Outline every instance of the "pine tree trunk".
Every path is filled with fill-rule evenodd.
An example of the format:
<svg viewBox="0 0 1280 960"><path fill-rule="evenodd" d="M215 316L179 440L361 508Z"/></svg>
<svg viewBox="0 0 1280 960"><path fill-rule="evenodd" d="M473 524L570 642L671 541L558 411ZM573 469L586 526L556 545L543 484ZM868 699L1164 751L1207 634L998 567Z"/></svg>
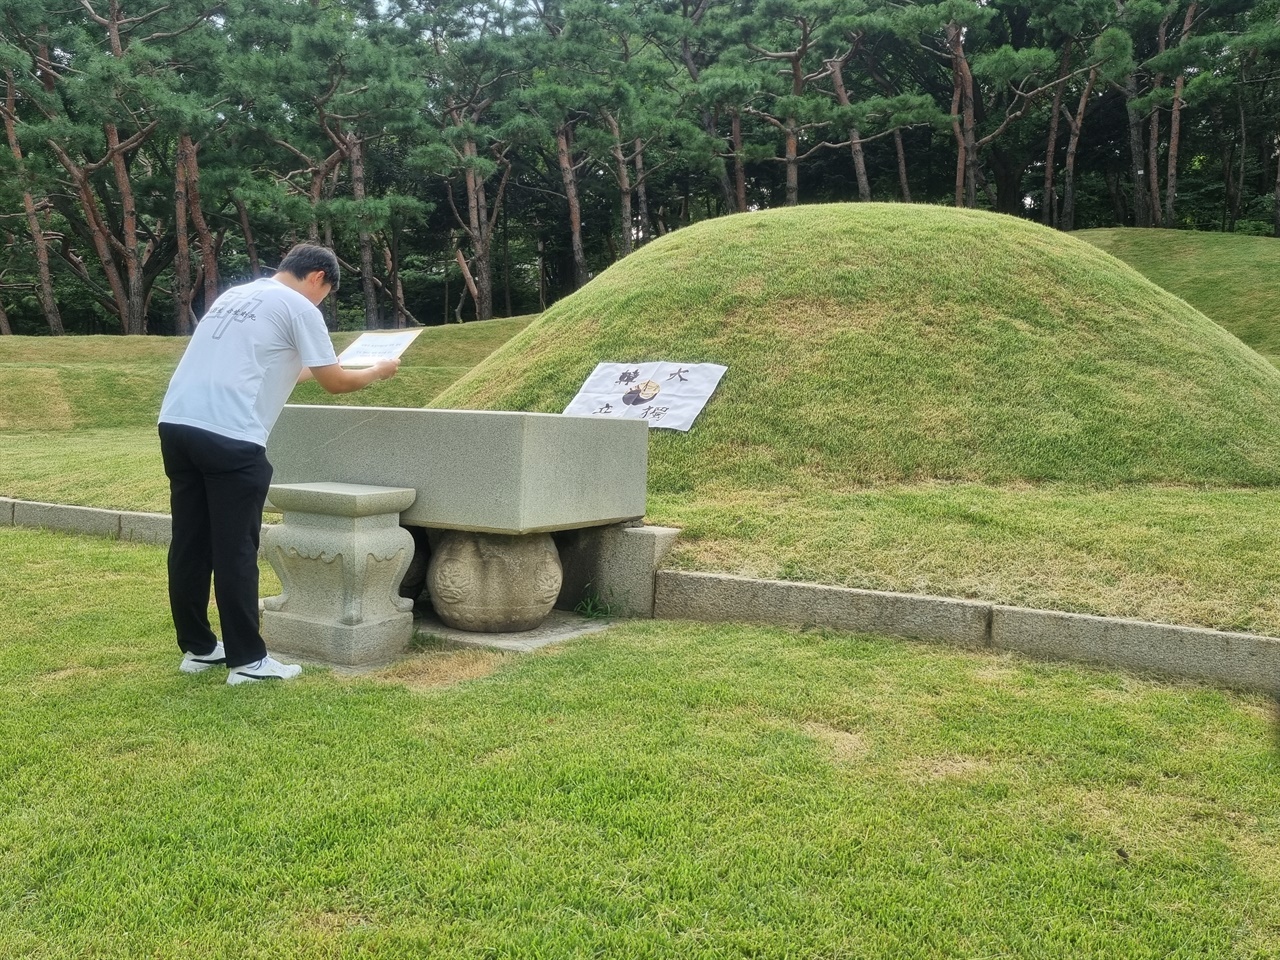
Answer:
<svg viewBox="0 0 1280 960"><path fill-rule="evenodd" d="M1042 225L1053 227L1057 225L1058 215L1055 192L1056 148L1062 100L1065 87L1065 78L1069 70L1073 44L1068 41L1064 52L1052 106L1050 124L1045 159L1045 178L1043 192L1042 215Z"/></svg>
<svg viewBox="0 0 1280 960"><path fill-rule="evenodd" d="M959 112L961 99L960 80L958 73L953 73L953 96L950 114L952 118L952 130L957 146L957 158L954 183L954 206L961 209L964 205L966 160L965 141L959 117Z"/></svg>
<svg viewBox="0 0 1280 960"><path fill-rule="evenodd" d="M1152 222L1149 206L1150 193L1147 183L1147 172L1143 167L1145 154L1141 132L1142 120L1133 104L1138 95L1136 76L1131 73L1126 79L1123 89L1128 126L1128 136L1131 164L1131 176L1133 187L1133 226L1138 227L1150 227Z"/></svg>
<svg viewBox="0 0 1280 960"><path fill-rule="evenodd" d="M1158 106L1153 106L1149 122L1149 131L1146 164L1152 221L1156 227L1163 226L1163 213L1161 204L1158 157L1160 122L1160 110ZM1171 10L1160 22L1157 33L1157 52L1163 54L1167 49L1167 38L1168 26L1173 14ZM1156 91L1162 88L1165 76L1158 72L1153 79L1152 90Z"/></svg>
<svg viewBox="0 0 1280 960"><path fill-rule="evenodd" d="M9 319L2 302L0 302L0 336L12 336L12 330Z"/></svg>
<svg viewBox="0 0 1280 960"><path fill-rule="evenodd" d="M1245 182L1247 146L1246 135L1246 119L1243 101L1239 101L1238 106L1240 125L1240 143L1238 172L1238 178L1233 184L1229 183L1228 195L1230 203L1230 215L1228 231L1234 232L1238 221L1243 198L1243 187ZM1228 171L1228 182L1232 181L1232 174Z"/></svg>
<svg viewBox="0 0 1280 960"><path fill-rule="evenodd" d="M798 142L797 119L793 116L787 118L785 125L786 204L786 206L797 206L799 202L798 197Z"/></svg>
<svg viewBox="0 0 1280 960"><path fill-rule="evenodd" d="M568 124L562 124L556 130L557 154L567 201L571 235L571 246L574 269L574 289L579 289L587 282L588 272L582 240L581 225L581 212L575 172L571 160L569 137L570 133Z"/></svg>
<svg viewBox="0 0 1280 960"><path fill-rule="evenodd" d="M860 130L855 124L851 129L851 150L860 201L868 203L871 199L871 192Z"/></svg>
<svg viewBox="0 0 1280 960"><path fill-rule="evenodd" d="M681 58L692 81L697 85L699 81L700 72L694 58L688 36L681 38ZM726 210L734 207L734 193L726 170L722 166L718 171L718 177ZM717 142L721 139L718 134L715 118L710 109L703 109L702 114L703 126L711 142ZM705 5L691 19L694 24L700 22Z"/></svg>
<svg viewBox="0 0 1280 960"><path fill-rule="evenodd" d="M733 149L734 185L735 185L734 198L736 212L747 212L744 154L743 155L743 139L740 110L734 107L731 118L731 141Z"/></svg>
<svg viewBox="0 0 1280 960"><path fill-rule="evenodd" d="M186 145L188 207L200 246L204 295L204 307L207 311L219 294L219 275L217 261L217 246L204 216L199 186L198 147L185 132L180 139Z"/></svg>
<svg viewBox="0 0 1280 960"><path fill-rule="evenodd" d="M601 112L612 135L610 148L615 164L618 183L620 204L620 220L621 256L626 257L632 252L634 227L632 212L632 188L629 171L629 166L622 149L620 138L620 128L616 119L607 110Z"/></svg>
<svg viewBox="0 0 1280 960"><path fill-rule="evenodd" d="M900 130L895 130L893 135L895 146L900 189L903 202L911 203L912 199L908 177L904 144Z"/></svg>
<svg viewBox="0 0 1280 960"><path fill-rule="evenodd" d="M397 267L399 260L399 253L396 242L397 230L393 227L388 230L390 241L384 241L378 244L383 252L383 270L388 279L388 286L392 300L392 326L398 330L403 328L408 312L404 306L404 292L399 281L399 271Z"/></svg>
<svg viewBox="0 0 1280 960"><path fill-rule="evenodd" d="M105 123L104 127L107 145L111 153L111 165L121 208L121 234L119 247L125 270L126 295L121 318L124 333L128 335L141 335L147 332L145 291L139 254L137 212L132 182L129 175L117 128L114 123Z"/></svg>
<svg viewBox="0 0 1280 960"><path fill-rule="evenodd" d="M1180 139L1180 123L1182 102L1181 97L1184 85L1184 78L1181 74L1175 79L1173 102L1171 106L1170 134L1167 164L1164 216L1165 223L1171 226L1175 224L1175 207L1178 172L1177 168Z"/></svg>
<svg viewBox="0 0 1280 960"><path fill-rule="evenodd" d="M33 196L24 183L23 192L23 205L29 232L32 237L37 264L37 295L51 335L63 335L65 330L53 292L47 239L39 218ZM15 125L16 105L13 71L6 71L7 85L5 123L7 137L20 177L25 171L24 160Z"/></svg>
<svg viewBox="0 0 1280 960"><path fill-rule="evenodd" d="M865 202L870 200L870 189L861 134L856 124L850 127L850 139L851 155L854 165L860 201ZM850 99L844 83L842 70L845 60L837 59L826 62L830 68L833 91L839 104L846 107L850 105Z"/></svg>
<svg viewBox="0 0 1280 960"><path fill-rule="evenodd" d="M253 228L248 219L248 211L242 199L234 196L233 201L236 206L236 211L241 221L241 235L244 239L244 252L248 253L248 270L253 279L259 278L262 274L262 265L257 254L257 240L253 235Z"/></svg>
<svg viewBox="0 0 1280 960"><path fill-rule="evenodd" d="M647 243L653 236L653 227L649 209L647 186L647 176L644 164L644 145L638 138L635 142L635 149L634 160L636 172L636 189L638 209L639 244ZM508 315L511 314L508 286Z"/></svg>
<svg viewBox="0 0 1280 960"><path fill-rule="evenodd" d="M1156 227L1163 227L1163 214L1160 198L1160 187L1158 171L1158 150L1160 122L1159 118L1160 112L1158 107L1153 107L1149 122L1146 169L1152 225ZM1161 79L1158 75L1157 80Z"/></svg>
<svg viewBox="0 0 1280 960"><path fill-rule="evenodd" d="M111 291L117 317L120 321L123 333L127 311L127 295L124 283L113 259L111 239L101 214L93 188L84 169L75 163L62 147L59 141L50 139L45 142L74 182L85 223L103 272Z"/></svg>
<svg viewBox="0 0 1280 960"><path fill-rule="evenodd" d="M1171 226L1175 224L1175 210L1177 179L1177 169L1180 141L1180 128L1181 110L1183 106L1181 95L1184 88L1185 74L1181 71L1175 81L1174 94L1171 106L1170 134L1167 164L1165 203L1165 223ZM1198 6L1197 0L1193 0L1185 15L1181 37L1179 43L1185 43L1191 32Z"/></svg>
<svg viewBox="0 0 1280 960"><path fill-rule="evenodd" d="M1075 193L1074 170L1077 151L1088 101L1097 78L1098 71L1095 67L1090 73L1079 101L1075 115L1069 118L1071 130L1064 167L1064 184L1062 213L1059 222L1060 228L1065 231L1074 230L1075 206Z"/></svg>
<svg viewBox="0 0 1280 960"><path fill-rule="evenodd" d="M477 319L484 320L491 319L493 315L493 292L491 252L493 225L490 221L490 209L484 180L477 171L474 162L479 154L474 139L467 137L463 143L463 154L469 161L465 174L468 203L468 214L466 228L472 250L472 263L476 288L471 291L475 304ZM502 203L502 188L500 186L496 203Z"/></svg>
<svg viewBox="0 0 1280 960"><path fill-rule="evenodd" d="M352 181L352 194L357 210L358 235L361 269L361 281L365 310L366 329L375 330L383 327L379 306L378 292L375 283L372 242L366 219L361 210L366 200L364 150L364 142L359 136L351 136L348 142Z"/></svg>
<svg viewBox="0 0 1280 960"><path fill-rule="evenodd" d="M178 143L174 179L175 236L176 248L173 270L173 292L175 335L186 336L191 334L192 290L191 265L188 232L188 204L186 179L188 166L186 153L191 142L183 136Z"/></svg>
<svg viewBox="0 0 1280 960"><path fill-rule="evenodd" d="M955 92L959 100L960 131L963 174L963 207L976 208L977 173L976 120L973 77L963 45L963 30L953 21L947 25L947 37L952 59L952 67L955 78Z"/></svg>
<svg viewBox="0 0 1280 960"><path fill-rule="evenodd" d="M502 224L503 236L502 240L503 254L503 276L505 316L510 318L512 314L511 282L510 284L511 264L509 242L508 209L505 203L502 209Z"/></svg>
<svg viewBox="0 0 1280 960"><path fill-rule="evenodd" d="M327 328L332 332L338 330L340 321L338 313L337 297L330 296L325 299L325 312ZM324 245L332 250L335 246L334 241L332 220L326 216L324 223ZM333 186L330 186L328 199L332 199ZM335 168L335 177L337 172Z"/></svg>

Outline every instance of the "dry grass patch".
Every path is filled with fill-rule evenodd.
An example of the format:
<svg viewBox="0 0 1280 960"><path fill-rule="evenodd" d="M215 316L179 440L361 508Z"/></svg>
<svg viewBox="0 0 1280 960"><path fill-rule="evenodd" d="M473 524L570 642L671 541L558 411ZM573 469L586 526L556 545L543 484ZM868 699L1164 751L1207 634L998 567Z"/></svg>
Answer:
<svg viewBox="0 0 1280 960"><path fill-rule="evenodd" d="M297 919L302 932L321 934L325 936L338 935L350 930L373 926L372 918L354 911L338 910L325 910L302 915Z"/></svg>
<svg viewBox="0 0 1280 960"><path fill-rule="evenodd" d="M871 751L871 746L867 737L860 732L843 730L818 722L808 722L803 725L804 731L830 749L833 760L838 764L849 764L865 759Z"/></svg>
<svg viewBox="0 0 1280 960"><path fill-rule="evenodd" d="M1021 671L1013 667L995 663L978 665L970 674L972 679L983 686L996 687L1008 693L1016 695L1021 692L1018 688L1023 675Z"/></svg>
<svg viewBox="0 0 1280 960"><path fill-rule="evenodd" d="M957 755L941 755L939 756L924 756L907 758L898 764L898 773L904 779L916 783L974 779L990 774L994 768L990 761L980 758Z"/></svg>
<svg viewBox="0 0 1280 960"><path fill-rule="evenodd" d="M59 681L102 672L99 668L93 668L82 666L73 666L38 675L34 679L37 683L54 683Z"/></svg>
<svg viewBox="0 0 1280 960"><path fill-rule="evenodd" d="M503 667L515 655L501 652L466 648L438 650L418 655L395 665L375 675L379 681L399 684L416 691L444 688L491 676Z"/></svg>

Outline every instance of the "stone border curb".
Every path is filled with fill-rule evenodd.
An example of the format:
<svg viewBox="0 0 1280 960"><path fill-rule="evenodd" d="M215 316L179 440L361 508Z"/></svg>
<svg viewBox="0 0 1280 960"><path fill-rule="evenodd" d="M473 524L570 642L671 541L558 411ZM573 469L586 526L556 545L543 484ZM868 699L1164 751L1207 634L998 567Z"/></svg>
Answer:
<svg viewBox="0 0 1280 960"><path fill-rule="evenodd" d="M13 525L48 529L52 530L118 538L120 534L121 512L94 508L62 505L18 500L14 502Z"/></svg>
<svg viewBox="0 0 1280 960"><path fill-rule="evenodd" d="M1061 659L1203 681L1276 695L1280 693L1280 639L1257 635L1078 614L997 606L993 608L991 644L995 648L1019 652L1033 657Z"/></svg>
<svg viewBox="0 0 1280 960"><path fill-rule="evenodd" d="M1139 671L1280 695L1280 638L1150 622L995 605L975 601L660 569L655 576L653 618L721 622L744 622L795 628L821 627L946 643L960 647L1005 650L1035 657ZM169 542L169 515L63 506L0 497L0 526L30 526L165 545Z"/></svg>
<svg viewBox="0 0 1280 960"><path fill-rule="evenodd" d="M971 601L711 574L661 570L656 575L655 618L720 622L743 621L796 628L825 627L854 632L883 634L944 642L975 649L989 645L991 606Z"/></svg>
<svg viewBox="0 0 1280 960"><path fill-rule="evenodd" d="M947 643L955 646L1011 651L1042 659L1064 660L1206 682L1280 695L1280 638L1115 618L1011 607L960 600L712 574L665 570L657 572L655 618L714 622L746 622L795 628L822 627Z"/></svg>

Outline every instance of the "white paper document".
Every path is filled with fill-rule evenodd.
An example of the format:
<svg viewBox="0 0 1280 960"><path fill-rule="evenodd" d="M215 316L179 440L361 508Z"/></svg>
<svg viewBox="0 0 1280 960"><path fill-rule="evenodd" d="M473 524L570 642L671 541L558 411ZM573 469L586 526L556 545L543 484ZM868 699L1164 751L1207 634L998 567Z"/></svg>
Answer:
<svg viewBox="0 0 1280 960"><path fill-rule="evenodd" d="M635 364L601 363L595 368L563 413L570 414L645 420L651 427L688 431L717 386L727 367L713 363L685 364L666 362L650 362Z"/></svg>
<svg viewBox="0 0 1280 960"><path fill-rule="evenodd" d="M381 332L375 331L363 333L344 350L339 355L339 364L344 367L354 368L371 366L380 361L399 358L422 331L422 327L411 330L402 330Z"/></svg>

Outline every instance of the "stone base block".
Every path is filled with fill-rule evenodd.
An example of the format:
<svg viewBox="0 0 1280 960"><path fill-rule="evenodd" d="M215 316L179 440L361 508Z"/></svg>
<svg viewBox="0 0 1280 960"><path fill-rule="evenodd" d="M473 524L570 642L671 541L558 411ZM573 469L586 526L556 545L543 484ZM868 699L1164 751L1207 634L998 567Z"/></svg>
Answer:
<svg viewBox="0 0 1280 960"><path fill-rule="evenodd" d="M280 653L342 666L368 665L390 660L404 653L412 640L414 629L414 620L412 612L400 613L384 620L349 625L327 620L312 620L266 609L262 616L262 631L273 654Z"/></svg>
<svg viewBox="0 0 1280 960"><path fill-rule="evenodd" d="M585 599L590 599L612 616L653 618L655 602L655 573L681 532L675 527L615 525L567 531L554 534L564 572L562 588L556 606L561 609L574 610Z"/></svg>
<svg viewBox="0 0 1280 960"><path fill-rule="evenodd" d="M272 430L267 449L277 485L319 480L415 487L416 499L401 511L404 525L512 535L570 529L640 518L645 514L649 425L641 421L545 413L334 406L286 405ZM272 493L270 503L282 508Z"/></svg>

